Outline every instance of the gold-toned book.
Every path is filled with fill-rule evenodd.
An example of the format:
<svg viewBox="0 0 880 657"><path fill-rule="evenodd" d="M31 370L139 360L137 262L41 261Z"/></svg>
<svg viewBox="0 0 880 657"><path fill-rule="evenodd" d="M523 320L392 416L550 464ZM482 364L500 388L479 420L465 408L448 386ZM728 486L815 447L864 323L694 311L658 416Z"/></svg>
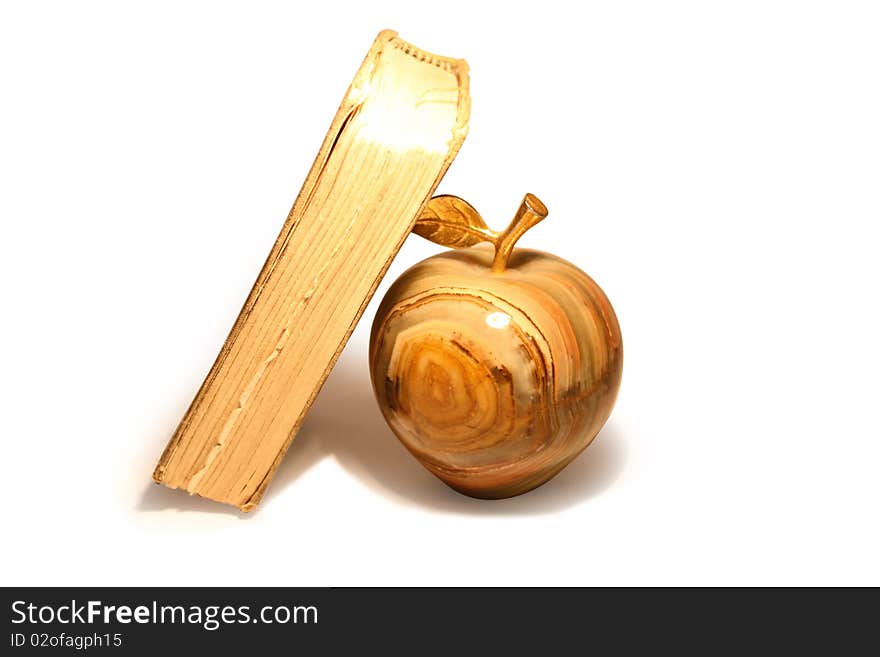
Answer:
<svg viewBox="0 0 880 657"><path fill-rule="evenodd" d="M296 432L378 284L458 150L466 134L470 104L466 62L424 52L386 30L378 36L357 73L335 117L312 168L264 266L212 368L161 457L153 476L155 481L250 511L257 505Z"/></svg>

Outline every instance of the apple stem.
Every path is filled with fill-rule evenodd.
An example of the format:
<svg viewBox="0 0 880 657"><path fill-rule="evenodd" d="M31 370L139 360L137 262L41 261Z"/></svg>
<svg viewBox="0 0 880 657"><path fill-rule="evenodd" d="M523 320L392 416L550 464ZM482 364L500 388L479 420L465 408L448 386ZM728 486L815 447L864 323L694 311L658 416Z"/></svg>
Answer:
<svg viewBox="0 0 880 657"><path fill-rule="evenodd" d="M548 211L545 205L534 194L526 193L513 219L508 227L497 235L495 242L495 255L492 266L492 271L498 273L502 272L506 269L515 244L524 233L548 216Z"/></svg>

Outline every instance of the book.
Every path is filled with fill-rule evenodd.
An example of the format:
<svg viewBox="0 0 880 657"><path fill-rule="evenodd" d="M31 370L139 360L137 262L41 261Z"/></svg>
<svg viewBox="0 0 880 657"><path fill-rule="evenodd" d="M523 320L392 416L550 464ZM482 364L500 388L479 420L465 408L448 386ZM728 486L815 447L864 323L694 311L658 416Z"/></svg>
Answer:
<svg viewBox="0 0 880 657"><path fill-rule="evenodd" d="M347 92L292 209L222 349L160 459L153 476L156 482L250 511L258 504L274 473L377 286L457 152L467 132L470 103L466 62L428 53L403 40L390 30L377 36Z"/></svg>

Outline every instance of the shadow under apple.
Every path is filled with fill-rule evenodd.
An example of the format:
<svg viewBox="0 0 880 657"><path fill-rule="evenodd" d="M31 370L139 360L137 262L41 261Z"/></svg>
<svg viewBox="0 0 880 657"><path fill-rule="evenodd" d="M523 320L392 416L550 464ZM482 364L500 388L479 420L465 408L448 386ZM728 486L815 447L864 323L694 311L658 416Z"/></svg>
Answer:
<svg viewBox="0 0 880 657"><path fill-rule="evenodd" d="M385 422L373 396L366 356L347 347L332 371L267 491L265 502L289 488L304 471L329 455L377 494L394 497L399 501L445 512L492 515L531 515L561 511L602 493L622 472L626 459L626 448L623 435L609 422L590 446L550 482L524 495L502 500L477 500L453 491L423 468L396 438Z"/></svg>

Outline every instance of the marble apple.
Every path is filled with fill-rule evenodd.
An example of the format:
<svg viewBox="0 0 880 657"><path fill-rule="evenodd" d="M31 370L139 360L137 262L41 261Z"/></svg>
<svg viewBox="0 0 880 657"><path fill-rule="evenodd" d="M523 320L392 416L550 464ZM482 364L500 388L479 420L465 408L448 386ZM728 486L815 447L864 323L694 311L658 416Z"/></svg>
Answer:
<svg viewBox="0 0 880 657"><path fill-rule="evenodd" d="M492 232L472 206L455 196L437 196L429 202L413 230L422 236L455 249L427 259L410 268L391 286L376 315L371 334L370 363L374 391L385 419L406 448L431 472L454 489L477 498L504 498L524 493L548 481L589 445L610 415L620 385L622 369L622 341L616 314L602 290L589 276L569 262L541 251L513 248L518 238L548 214L542 201L528 193L507 230Z"/></svg>

